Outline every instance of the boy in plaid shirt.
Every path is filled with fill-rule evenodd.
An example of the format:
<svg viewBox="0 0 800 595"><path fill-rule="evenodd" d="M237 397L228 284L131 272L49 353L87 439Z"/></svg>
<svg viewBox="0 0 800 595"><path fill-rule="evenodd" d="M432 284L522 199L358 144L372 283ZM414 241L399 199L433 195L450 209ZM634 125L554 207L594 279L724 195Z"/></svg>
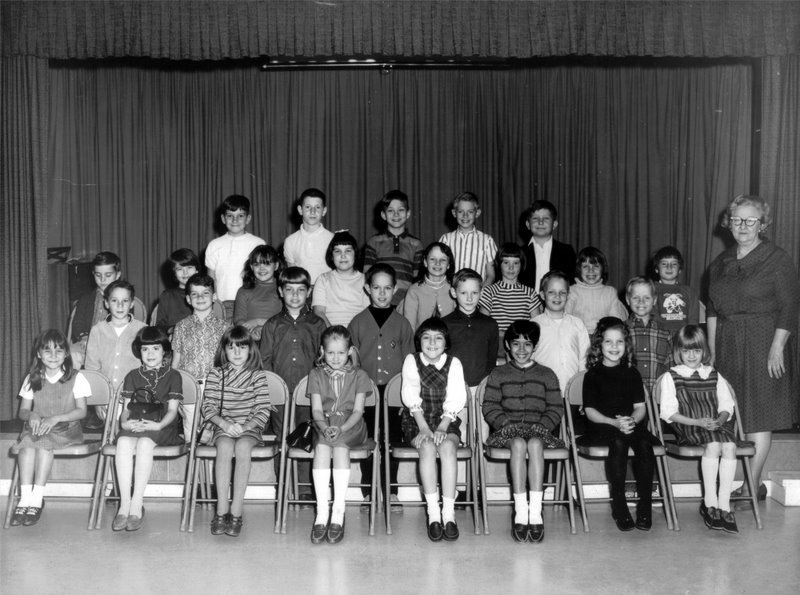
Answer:
<svg viewBox="0 0 800 595"><path fill-rule="evenodd" d="M660 325L653 312L655 304L656 290L653 281L644 277L638 276L631 279L626 286L626 301L632 312L626 323L630 331L635 359L636 366L641 375L645 388L652 393L655 382L662 374L668 371L671 361L672 346L670 333Z"/></svg>

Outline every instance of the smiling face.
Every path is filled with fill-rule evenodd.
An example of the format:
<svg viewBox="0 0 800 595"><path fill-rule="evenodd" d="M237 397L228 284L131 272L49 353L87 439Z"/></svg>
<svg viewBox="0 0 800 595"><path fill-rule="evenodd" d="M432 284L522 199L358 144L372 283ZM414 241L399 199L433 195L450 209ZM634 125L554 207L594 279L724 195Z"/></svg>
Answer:
<svg viewBox="0 0 800 595"><path fill-rule="evenodd" d="M158 369L162 366L165 355L163 346L159 344L152 344L148 345L142 345L140 351L141 356L140 358L145 368L151 370Z"/></svg>
<svg viewBox="0 0 800 595"><path fill-rule="evenodd" d="M342 244L340 245L335 245L333 248L331 257L336 270L343 273L352 271L355 264L355 251L352 245L346 244Z"/></svg>
<svg viewBox="0 0 800 595"><path fill-rule="evenodd" d="M114 281L120 278L121 273L117 271L115 265L94 265L93 275L96 286L103 292L107 286Z"/></svg>
<svg viewBox="0 0 800 595"><path fill-rule="evenodd" d="M506 343L506 348L509 352L514 362L518 365L523 367L530 362L536 345L525 337L519 337L513 340L512 340L510 344Z"/></svg>
<svg viewBox="0 0 800 595"><path fill-rule="evenodd" d="M307 300L309 289L304 283L294 283L288 282L283 284L278 290L286 308L292 316L297 316L305 305Z"/></svg>
<svg viewBox="0 0 800 595"><path fill-rule="evenodd" d="M532 213L526 222L526 226L534 238L542 240L549 239L558 225L558 222L554 220L551 212L547 209L538 209Z"/></svg>
<svg viewBox="0 0 800 595"><path fill-rule="evenodd" d="M641 319L648 320L655 303L655 297L649 285L642 283L637 283L631 287L630 293L626 297L627 302L635 316Z"/></svg>
<svg viewBox="0 0 800 595"><path fill-rule="evenodd" d="M235 370L239 370L245 365L249 358L250 354L250 348L249 344L244 344L240 345L231 341L225 347L225 352L228 362L232 365Z"/></svg>
<svg viewBox="0 0 800 595"><path fill-rule="evenodd" d="M588 285L594 286L602 284L602 276L603 272L602 267L598 262L583 261L580 266L580 273L581 281Z"/></svg>
<svg viewBox="0 0 800 595"><path fill-rule="evenodd" d="M327 365L336 370L342 369L347 364L350 353L350 347L347 342L343 337L331 336L322 348L323 357Z"/></svg>
<svg viewBox="0 0 800 595"><path fill-rule="evenodd" d="M429 361L436 363L445 352L446 348L446 339L443 333L435 331L429 330L422 333L420 337L420 345L421 351Z"/></svg>
<svg viewBox="0 0 800 595"><path fill-rule="evenodd" d="M38 356L45 368L45 373L49 376L53 376L61 370L65 362L67 353L64 349L51 342L38 351Z"/></svg>
<svg viewBox="0 0 800 595"><path fill-rule="evenodd" d="M195 312L203 312L208 311L212 308L214 300L217 297L210 287L206 287L201 285L190 285L186 300Z"/></svg>
<svg viewBox="0 0 800 595"><path fill-rule="evenodd" d="M392 299L396 292L396 285L394 284L390 275L385 273L375 273L372 277L372 281L364 286L370 299L371 305L377 308L390 308Z"/></svg>
<svg viewBox="0 0 800 595"><path fill-rule="evenodd" d="M457 203L455 207L451 210L453 217L456 219L459 229L463 231L470 231L474 228L476 219L480 216L481 210L474 202L463 200Z"/></svg>
<svg viewBox="0 0 800 595"><path fill-rule="evenodd" d="M185 288L186 283L190 277L198 272L196 267L192 265L182 265L176 264L174 267L174 271L176 279L178 282L181 289Z"/></svg>
<svg viewBox="0 0 800 595"><path fill-rule="evenodd" d="M451 296L456 300L459 310L468 315L473 314L478 307L478 303L481 293L481 283L475 279L466 279L458 282L457 287L451 289Z"/></svg>
<svg viewBox="0 0 800 595"><path fill-rule="evenodd" d="M242 209L238 209L233 211L229 210L224 213L221 217L222 221L230 235L235 236L239 236L244 234L247 226L251 219L251 215Z"/></svg>
<svg viewBox="0 0 800 595"><path fill-rule="evenodd" d="M382 219L386 221L388 230L396 235L398 235L404 231L410 215L406 206L403 201L395 199L390 202L386 209L381 212Z"/></svg>
<svg viewBox="0 0 800 595"><path fill-rule="evenodd" d="M127 323L133 304L133 299L130 291L126 288L118 287L111 292L107 300L104 300L105 307L110 313L112 320L112 324L117 323Z"/></svg>
<svg viewBox="0 0 800 595"><path fill-rule="evenodd" d="M569 286L563 279L557 278L552 278L547 283L543 291L540 291L540 297L545 305L545 309L551 313L557 314L565 312L564 311L569 293Z"/></svg>
<svg viewBox="0 0 800 595"><path fill-rule="evenodd" d="M521 260L519 257L505 256L501 259L500 266L501 274L504 281L511 283L515 283L517 280L521 270Z"/></svg>
<svg viewBox="0 0 800 595"><path fill-rule="evenodd" d="M624 357L626 348L624 334L620 329L614 328L606 330L603 334L603 339L601 345L601 351L603 358L603 365L610 367L619 365L621 359Z"/></svg>
<svg viewBox="0 0 800 595"><path fill-rule="evenodd" d="M680 273L681 269L680 263L676 257L667 257L658 261L656 269L660 282L666 284L672 285L677 283L677 279Z"/></svg>
<svg viewBox="0 0 800 595"><path fill-rule="evenodd" d="M440 281L444 279L449 265L449 259L439 247L433 247L430 251L424 261L424 263L427 273L428 278L432 281Z"/></svg>
<svg viewBox="0 0 800 595"><path fill-rule="evenodd" d="M257 262L251 264L251 266L255 279L260 282L268 282L273 280L278 264L274 262L267 262L262 259Z"/></svg>
<svg viewBox="0 0 800 595"><path fill-rule="evenodd" d="M680 348L680 357L683 364L692 369L697 369L702 365L703 355L703 350L696 348Z"/></svg>
<svg viewBox="0 0 800 595"><path fill-rule="evenodd" d="M320 226L323 218L327 212L327 208L324 204L322 197L308 196L303 199L302 204L298 205L297 209L301 216L305 228L313 230Z"/></svg>
<svg viewBox="0 0 800 595"><path fill-rule="evenodd" d="M736 206L731 213L731 219L736 218L740 218L743 220L737 225L730 221L730 230L736 242L741 248L750 249L756 246L760 241L759 234L766 228L761 221L763 214L760 209L755 206L747 204ZM759 219L752 227L748 227L745 221L748 219Z"/></svg>

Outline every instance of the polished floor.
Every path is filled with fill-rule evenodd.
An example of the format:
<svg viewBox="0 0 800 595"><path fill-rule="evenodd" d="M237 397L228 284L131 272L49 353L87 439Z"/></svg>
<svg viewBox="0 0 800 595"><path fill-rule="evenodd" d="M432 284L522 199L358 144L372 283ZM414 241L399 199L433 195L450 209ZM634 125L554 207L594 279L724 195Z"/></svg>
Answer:
<svg viewBox="0 0 800 595"><path fill-rule="evenodd" d="M312 510L290 511L288 535L272 534L272 508L253 504L245 506L245 524L241 537L211 536L208 530L210 511L198 511L195 533L180 533L177 504L148 504L144 528L134 533L112 533L109 526L113 509L109 506L102 530L86 531L87 505L49 501L38 526L0 530L0 592L4 595L29 594L204 593L355 593L449 593L658 594L797 593L800 582L800 508L786 508L771 500L761 505L764 529L756 530L751 512L738 512L739 536L706 530L697 513L697 503L679 503L680 532L668 531L660 513L651 532L620 533L611 521L606 504L589 504L590 533L570 534L565 510L545 508L546 536L542 544L516 544L509 535L510 510L500 506L491 510L492 534L474 536L466 511L457 511L462 536L456 543L430 543L424 533L422 508L409 508L393 517L394 535L386 536L381 522L376 537L367 536L367 514L348 508L345 540L337 545L311 545L308 536L313 519Z"/></svg>

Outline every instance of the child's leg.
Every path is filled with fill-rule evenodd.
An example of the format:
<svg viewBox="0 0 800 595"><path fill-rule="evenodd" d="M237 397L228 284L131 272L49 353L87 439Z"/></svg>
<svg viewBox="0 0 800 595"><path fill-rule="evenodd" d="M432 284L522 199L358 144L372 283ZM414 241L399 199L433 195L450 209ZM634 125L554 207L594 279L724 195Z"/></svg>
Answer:
<svg viewBox="0 0 800 595"><path fill-rule="evenodd" d="M455 522L455 514L454 509L456 494L457 470L457 451L459 440L457 436L453 434L448 434L438 448L441 470L442 506L442 523Z"/></svg>
<svg viewBox="0 0 800 595"><path fill-rule="evenodd" d="M719 509L725 511L730 511L730 498L732 487L737 465L736 452L736 444L732 442L726 442L721 444L722 458L719 464L719 495L718 499L719 505Z"/></svg>
<svg viewBox="0 0 800 595"><path fill-rule="evenodd" d="M315 524L321 524L326 525L329 519L330 483L331 472L330 468L331 448L324 444L319 444L315 447L312 471L312 478L316 495L317 509Z"/></svg>
<svg viewBox="0 0 800 595"><path fill-rule="evenodd" d="M627 501L625 495L625 481L627 468L628 452L628 443L621 439L614 439L609 445L609 452L606 461L606 472L610 487L610 494L612 501L612 513L615 518L623 518L629 514L627 507Z"/></svg>
<svg viewBox="0 0 800 595"><path fill-rule="evenodd" d="M333 447L333 477L334 495L331 518L331 524L343 524L343 522L346 506L346 496L350 474L350 450L346 447Z"/></svg>
<svg viewBox="0 0 800 595"><path fill-rule="evenodd" d="M718 508L719 504L717 493L717 479L719 468L719 459L721 452L721 444L718 442L712 442L705 445L704 452L701 461L701 470L704 493L704 505L709 508L713 507Z"/></svg>
<svg viewBox="0 0 800 595"><path fill-rule="evenodd" d="M48 480L54 459L54 455L52 451L43 449L36 449L34 485L31 490L30 502L27 506L38 507L42 507L44 488Z"/></svg>
<svg viewBox="0 0 800 595"><path fill-rule="evenodd" d="M134 470L134 485L130 507L130 515L142 517L143 496L151 473L153 462L153 453L156 443L150 438L143 437L138 439L136 446L136 458Z"/></svg>
<svg viewBox="0 0 800 595"><path fill-rule="evenodd" d="M237 439L235 443L235 449L236 461L233 479L233 491L230 511L233 516L242 516L243 508L243 502L249 479L252 464L251 457L251 452L257 441L254 437L244 436Z"/></svg>
<svg viewBox="0 0 800 595"><path fill-rule="evenodd" d="M139 439L127 436L118 437L116 448L115 461L115 465L119 487L120 503L119 514L126 516L130 515L133 469L133 458L137 443Z"/></svg>
<svg viewBox="0 0 800 595"><path fill-rule="evenodd" d="M528 511L526 467L526 463L525 459L527 447L526 441L518 437L512 439L508 445L511 452L510 469L512 488L515 510L515 515L514 524L528 524Z"/></svg>
<svg viewBox="0 0 800 595"><path fill-rule="evenodd" d="M640 440L635 440L631 442L631 446L634 452L634 459L632 464L634 476L636 480L637 490L639 500L637 504L637 515L650 515L652 510L652 488L655 466L655 456L653 451L652 444L648 438L644 438Z"/></svg>
<svg viewBox="0 0 800 595"><path fill-rule="evenodd" d="M215 479L217 494L217 498L216 515L226 515L229 511L229 486L231 479L232 460L234 453L234 439L227 436L219 436L215 442L217 453L215 464Z"/></svg>
<svg viewBox="0 0 800 595"><path fill-rule="evenodd" d="M439 496L437 486L437 469L436 448L430 440L421 445L418 450L419 454L419 469L420 477L423 488L423 492L427 505L428 523L441 522L441 512L439 506Z"/></svg>
<svg viewBox="0 0 800 595"><path fill-rule="evenodd" d="M544 473L544 444L539 438L532 438L527 442L528 466L528 478L530 485L529 524L542 524L543 477Z"/></svg>
<svg viewBox="0 0 800 595"><path fill-rule="evenodd" d="M20 488L21 497L17 506L20 507L26 507L30 506L31 492L33 487L35 470L36 449L32 448L22 448L18 454L18 460Z"/></svg>

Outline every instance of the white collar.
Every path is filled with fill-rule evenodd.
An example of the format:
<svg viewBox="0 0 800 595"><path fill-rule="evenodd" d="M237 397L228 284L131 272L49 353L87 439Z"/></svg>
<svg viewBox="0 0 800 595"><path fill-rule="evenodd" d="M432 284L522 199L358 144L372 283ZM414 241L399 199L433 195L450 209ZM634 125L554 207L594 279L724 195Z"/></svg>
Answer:
<svg viewBox="0 0 800 595"><path fill-rule="evenodd" d="M694 373L696 371L702 379L707 379L713 370L712 366L702 364L696 369L691 368L682 363L673 367L672 370L682 377L687 378L691 377Z"/></svg>
<svg viewBox="0 0 800 595"><path fill-rule="evenodd" d="M441 370L445 363L447 359L447 354L445 353L435 362L430 360L424 353L420 352L420 358L424 365L433 365L437 370Z"/></svg>

